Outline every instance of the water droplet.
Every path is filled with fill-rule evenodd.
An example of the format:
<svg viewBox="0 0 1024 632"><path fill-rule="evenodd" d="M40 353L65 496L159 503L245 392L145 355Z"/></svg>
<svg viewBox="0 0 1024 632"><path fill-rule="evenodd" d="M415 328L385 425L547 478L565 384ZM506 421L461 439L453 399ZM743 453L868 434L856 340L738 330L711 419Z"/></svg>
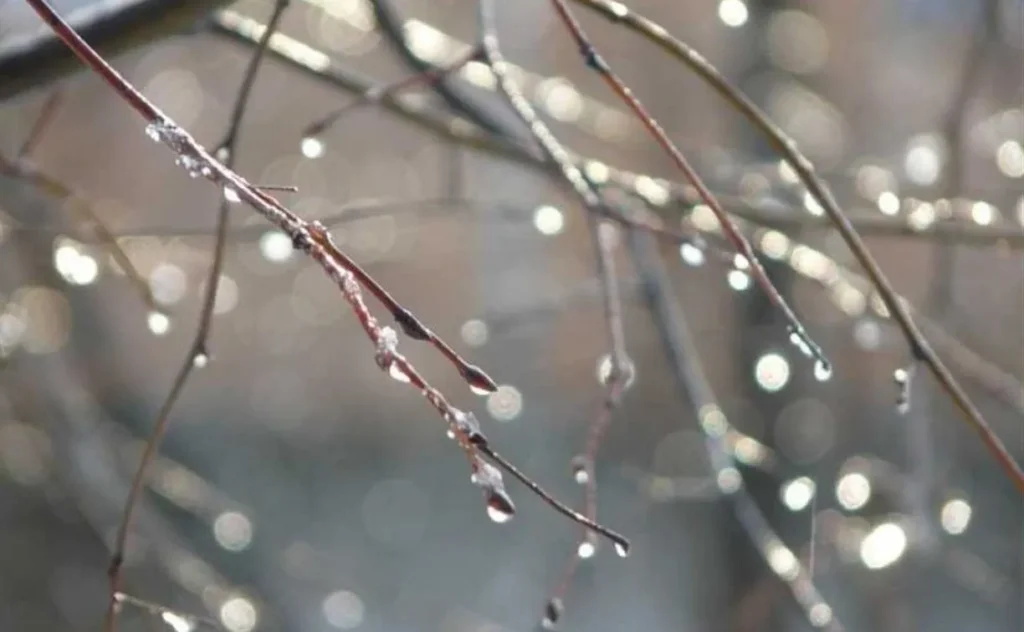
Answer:
<svg viewBox="0 0 1024 632"><path fill-rule="evenodd" d="M736 291L745 291L751 286L751 280L749 274L739 269L732 269L727 275L727 281L729 286Z"/></svg>
<svg viewBox="0 0 1024 632"><path fill-rule="evenodd" d="M596 547L595 543L589 540L585 540L578 545L577 552L578 557L582 559L588 559L594 556L596 552Z"/></svg>
<svg viewBox="0 0 1024 632"><path fill-rule="evenodd" d="M225 146L221 146L215 151L214 157L220 162L226 162L231 156L231 150Z"/></svg>
<svg viewBox="0 0 1024 632"><path fill-rule="evenodd" d="M611 354L606 354L598 361L597 374L597 378L600 384L608 387L613 376L613 364ZM624 359L620 368L623 374L623 390L630 388L634 382L636 377L636 369L634 364L629 357Z"/></svg>
<svg viewBox="0 0 1024 632"><path fill-rule="evenodd" d="M388 373L391 378L401 383L410 383L410 376L403 370L399 362L393 360L388 367Z"/></svg>
<svg viewBox="0 0 1024 632"><path fill-rule="evenodd" d="M203 368L207 366L209 362L209 355L204 352L197 352L193 357L192 363L195 368Z"/></svg>
<svg viewBox="0 0 1024 632"><path fill-rule="evenodd" d="M308 136L303 138L300 145L302 153L306 158L315 159L323 156L325 149L324 143L318 138L314 136Z"/></svg>
<svg viewBox="0 0 1024 632"><path fill-rule="evenodd" d="M164 313L157 311L151 311L147 318L147 326L154 335L161 336L165 334L169 331L171 322L169 317Z"/></svg>
<svg viewBox="0 0 1024 632"><path fill-rule="evenodd" d="M582 455L578 455L571 460L570 464L574 481L578 484L583 485L587 484L590 479L590 474L586 458Z"/></svg>
<svg viewBox="0 0 1024 632"><path fill-rule="evenodd" d="M471 384L469 388L473 394L480 396L485 396L490 395L491 391L485 388L475 385Z"/></svg>
<svg viewBox="0 0 1024 632"><path fill-rule="evenodd" d="M616 554L620 557L624 558L629 555L630 549L628 542L621 542L617 541L614 543L614 547Z"/></svg>
<svg viewBox="0 0 1024 632"><path fill-rule="evenodd" d="M454 440L456 436L455 432L450 428L449 428L446 433L447 438L451 440Z"/></svg>
<svg viewBox="0 0 1024 632"><path fill-rule="evenodd" d="M909 378L909 374L907 370L903 368L899 368L894 371L893 378L897 385L902 386L906 384Z"/></svg>
<svg viewBox="0 0 1024 632"><path fill-rule="evenodd" d="M697 246L691 243L685 243L680 246L680 255L683 261L690 266L697 267L702 265L705 260L705 256L703 250Z"/></svg>
<svg viewBox="0 0 1024 632"><path fill-rule="evenodd" d="M505 523L512 519L515 511L510 499L503 493L495 491L491 495L487 503L487 516L494 522L500 524Z"/></svg>
<svg viewBox="0 0 1024 632"><path fill-rule="evenodd" d="M827 381L832 377L833 370L831 364L825 360L819 359L814 362L813 373L815 379L822 382Z"/></svg>
<svg viewBox="0 0 1024 632"><path fill-rule="evenodd" d="M547 630L554 630L556 627L564 612L564 604L560 598L554 597L546 604L543 617L540 625Z"/></svg>
<svg viewBox="0 0 1024 632"><path fill-rule="evenodd" d="M162 125L158 123L151 123L146 126L145 131L146 135L154 142L162 142Z"/></svg>
<svg viewBox="0 0 1024 632"><path fill-rule="evenodd" d="M225 186L223 189L223 195L225 200L230 203L239 203L241 199L237 191L233 188L229 186Z"/></svg>

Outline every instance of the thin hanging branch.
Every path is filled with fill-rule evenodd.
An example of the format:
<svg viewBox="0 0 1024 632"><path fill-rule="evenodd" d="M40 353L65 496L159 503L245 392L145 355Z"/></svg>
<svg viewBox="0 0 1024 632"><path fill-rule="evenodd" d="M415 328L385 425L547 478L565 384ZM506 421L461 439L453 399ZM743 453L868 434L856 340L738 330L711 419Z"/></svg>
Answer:
<svg viewBox="0 0 1024 632"><path fill-rule="evenodd" d="M426 398L447 423L450 435L456 440L471 462L475 484L483 489L488 505L488 513L496 522L511 518L514 508L504 490L499 471L478 456L479 452L489 457L564 515L611 540L621 556L628 553L629 541L621 535L594 522L560 503L533 481L494 451L480 431L474 417L455 408L423 379L407 359L397 353L397 334L390 327L381 327L365 305L359 285L370 278L361 268L335 245L329 234L321 224L301 219L274 198L261 191L217 160L184 130L151 103L80 38L45 0L26 0L55 33L133 109L147 121L146 133L154 140L169 147L177 156L177 161L191 176L204 178L219 186L229 200L235 198L245 203L288 235L296 247L315 260L341 289L343 296L355 313L362 328L376 348L375 361L397 381L408 383ZM367 283L368 289L380 298L374 288L382 291L378 285Z"/></svg>
<svg viewBox="0 0 1024 632"><path fill-rule="evenodd" d="M1024 471L989 425L952 373L934 350L915 322L907 303L899 296L824 182L814 172L813 164L799 151L796 144L751 101L731 84L702 56L693 49L672 36L660 25L630 10L621 3L608 0L574 0L637 33L666 51L693 71L727 101L731 107L742 113L786 161L834 225L870 279L888 310L899 326L914 357L926 365L961 413L961 417L978 433L986 447L1020 493L1024 494ZM614 76L602 71L607 67L596 54L563 0L552 0L558 12L588 56L588 60L614 85ZM623 92L624 99L631 96Z"/></svg>
<svg viewBox="0 0 1024 632"><path fill-rule="evenodd" d="M783 543L745 487L742 476L724 443L724 437L731 427L720 406L700 363L697 349L683 312L673 294L666 272L654 245L646 234L631 233L629 242L635 268L639 271L647 301L678 389L690 404L705 438L705 445L721 491L732 499L737 519L771 570L788 586L812 627L838 632L844 629L830 605L822 597L806 568L792 551Z"/></svg>
<svg viewBox="0 0 1024 632"><path fill-rule="evenodd" d="M422 85L432 86L443 78L458 72L470 62L479 58L480 54L479 49L472 49L448 65L431 68L419 73L400 78L392 82L380 85L374 85L357 95L356 98L330 112L307 126L303 135L307 138L314 138L328 130L344 116L354 111L361 106L379 103L384 96L393 97L412 88Z"/></svg>
<svg viewBox="0 0 1024 632"><path fill-rule="evenodd" d="M82 216L93 232L98 243L106 249L128 279L150 311L160 311L149 285L139 272L114 235L86 198L56 179L42 172L31 160L32 154L42 140L55 114L60 101L59 92L54 92L48 98L32 126L15 159L11 160L0 154L0 173L26 182L41 191L65 203L65 207Z"/></svg>
<svg viewBox="0 0 1024 632"><path fill-rule="evenodd" d="M520 120L528 129L547 160L556 165L585 207L588 227L593 242L610 349L607 374L604 378L605 392L604 402L589 427L583 452L571 461L574 479L585 486L583 514L596 521L597 500L596 458L601 442L626 389L632 381L632 366L626 352L622 313L613 249L604 229L613 227L603 225L601 218L610 214L599 193L572 161L568 153L533 108L507 71L508 65L501 52L495 21L493 0L478 0L478 46L484 61L497 80L498 88ZM570 584L579 560L590 557L597 551L591 532L585 529L574 553L567 564L562 580L550 597L541 622L547 626L554 626L564 611L564 595Z"/></svg>
<svg viewBox="0 0 1024 632"><path fill-rule="evenodd" d="M226 188L218 210L215 246L195 335L184 360L158 412L157 417L136 469L117 530L108 571L109 589L105 628L109 632L115 632L117 625L118 605L117 596L121 591L122 571L127 540L134 510L142 494L149 466L158 453L160 444L169 424L171 413L194 369L203 367L210 361L207 345L226 247L227 228L229 221L229 197ZM217 151L218 157L226 163L225 169L230 169L233 162L239 131L260 64L263 58L270 35L274 32L291 0L276 0L266 31L251 58L235 101L227 132ZM50 18L61 24L60 18L50 10ZM67 43L70 30L66 33L58 32ZM106 64L97 56L94 63ZM154 107L149 106L154 115L159 114ZM125 89L130 92L134 90L125 83ZM110 76L119 78L111 68ZM139 94L140 102L148 104Z"/></svg>

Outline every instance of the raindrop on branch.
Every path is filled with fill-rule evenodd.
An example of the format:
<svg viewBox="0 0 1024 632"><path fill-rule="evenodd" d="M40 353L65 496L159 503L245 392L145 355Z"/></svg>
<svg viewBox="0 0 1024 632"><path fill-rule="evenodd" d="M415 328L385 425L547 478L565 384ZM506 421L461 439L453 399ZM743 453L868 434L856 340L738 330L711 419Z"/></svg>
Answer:
<svg viewBox="0 0 1024 632"><path fill-rule="evenodd" d="M540 625L546 630L555 630L564 612L564 604L560 598L554 597L546 604L543 617Z"/></svg>
<svg viewBox="0 0 1024 632"><path fill-rule="evenodd" d="M570 465L574 481L578 484L583 485L587 484L590 480L590 473L586 457L582 455L577 455L570 461Z"/></svg>

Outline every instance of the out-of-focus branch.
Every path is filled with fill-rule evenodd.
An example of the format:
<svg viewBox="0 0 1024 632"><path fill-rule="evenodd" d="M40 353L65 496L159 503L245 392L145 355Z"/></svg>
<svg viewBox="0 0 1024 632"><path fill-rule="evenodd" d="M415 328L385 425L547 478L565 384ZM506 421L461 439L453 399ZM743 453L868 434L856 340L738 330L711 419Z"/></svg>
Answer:
<svg viewBox="0 0 1024 632"><path fill-rule="evenodd" d="M862 267L904 335L914 359L926 365L961 413L961 417L977 432L989 452L1020 493L1024 493L1024 472L965 391L919 329L905 301L899 296L834 198L827 186L814 172L813 165L798 149L796 143L779 128L751 101L734 87L699 53L668 33L665 28L631 11L619 2L607 0L574 0L639 34L664 50L689 68L727 101L730 106L745 116L792 168L809 192L831 220ZM596 67L614 85L613 75L604 72L607 65L595 60L595 53L562 0L552 0L560 15L573 32L590 64Z"/></svg>
<svg viewBox="0 0 1024 632"><path fill-rule="evenodd" d="M173 35L205 15L230 3L230 0L207 0L203 2L183 2L179 0L108 0L86 4L68 15L68 22L104 56L113 56L150 43L155 40ZM17 96L37 87L51 84L54 80L80 68L74 56L50 30L44 28L22 37L13 38L0 44L0 101Z"/></svg>
<svg viewBox="0 0 1024 632"><path fill-rule="evenodd" d="M738 520L769 567L788 586L812 626L837 632L843 629L834 612L818 591L805 567L777 535L745 487L742 476L724 445L723 437L731 428L703 371L696 347L682 311L671 290L667 275L655 247L649 236L630 232L629 240L632 257L643 284L646 298L678 389L690 404L705 436L708 454L722 493L730 496Z"/></svg>

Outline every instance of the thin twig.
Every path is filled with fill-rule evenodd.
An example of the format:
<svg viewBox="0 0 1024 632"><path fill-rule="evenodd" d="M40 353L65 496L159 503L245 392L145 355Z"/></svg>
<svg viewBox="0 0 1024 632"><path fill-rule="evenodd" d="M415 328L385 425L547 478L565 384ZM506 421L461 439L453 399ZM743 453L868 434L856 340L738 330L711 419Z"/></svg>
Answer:
<svg viewBox="0 0 1024 632"><path fill-rule="evenodd" d="M499 473L475 455L476 449L493 457L496 463L527 484L529 489L567 516L610 539L624 555L630 543L623 536L591 521L561 504L507 461L494 454L469 414L452 407L439 392L429 386L406 359L395 351L398 336L390 328L380 327L363 302L359 284L369 277L355 262L339 249L321 223L304 221L275 199L256 188L242 177L219 162L190 135L151 103L81 39L44 0L28 0L29 4L63 41L129 105L148 122L147 135L174 150L178 161L190 174L207 179L236 196L288 235L296 247L315 260L341 289L343 296L355 313L363 330L375 345L377 364L397 380L408 383L422 394L444 418L452 435L467 454L474 457L472 465L477 485L482 487L488 495L489 508L504 511L506 520L513 510L501 485Z"/></svg>
<svg viewBox="0 0 1024 632"><path fill-rule="evenodd" d="M722 439L731 427L720 406L700 363L697 349L683 312L671 289L666 272L654 245L648 236L640 233L630 233L630 246L635 268L639 271L649 306L679 392L687 399L693 410L706 439L705 444L722 493L731 496L738 520L769 567L787 585L813 627L839 631L843 629L834 612L818 591L803 564L778 536L746 488L741 475Z"/></svg>
<svg viewBox="0 0 1024 632"><path fill-rule="evenodd" d="M557 14L574 39L587 66L596 71L617 96L625 102L697 192L704 203L713 211L729 241L746 260L750 273L770 301L781 313L787 322L791 341L806 354L815 359L815 376L823 380L831 376L832 368L824 352L808 333L788 303L774 285L759 260L752 246L686 158L640 101L615 73L594 47L580 25L563 0L551 0Z"/></svg>
<svg viewBox="0 0 1024 632"><path fill-rule="evenodd" d="M813 164L799 151L796 144L751 101L731 84L699 53L670 35L666 29L626 8L622 3L605 0L574 0L616 22L620 23L654 43L691 69L726 100L732 107L744 115L786 161L831 220L866 273L901 330L914 357L925 363L961 413L961 417L977 432L988 450L1020 492L1024 495L1024 472L948 368L918 328L905 301L898 295L858 233L839 206L826 184L814 172ZM563 0L552 0L560 14L576 35L581 46L588 45L578 24L568 11ZM604 67L595 60L599 70Z"/></svg>
<svg viewBox="0 0 1024 632"><path fill-rule="evenodd" d="M226 249L226 239L229 220L229 202L224 195L219 205L214 251L194 339L165 399L160 408L155 423L137 466L119 524L108 570L109 590L105 630L115 632L117 625L116 596L121 589L124 554L134 509L143 491L148 467L158 452L160 444L169 424L171 412L194 369L205 366L209 358L207 344L218 287ZM277 0L263 37L251 58L236 98L227 133L218 150L229 170L233 161L239 130L257 73L270 37L275 30L290 0ZM51 12L52 16L60 24L60 18Z"/></svg>
<svg viewBox="0 0 1024 632"><path fill-rule="evenodd" d="M411 88L421 85L432 85L441 79L459 71L468 63L477 59L480 54L479 49L472 49L448 65L430 68L420 73L406 76L389 83L373 86L369 89L357 95L354 99L325 115L307 126L304 131L304 137L315 137L325 132L343 117L363 105L379 103L383 97L393 97Z"/></svg>
<svg viewBox="0 0 1024 632"><path fill-rule="evenodd" d="M29 132L15 156L15 163L29 157L40 142L47 129L52 122L62 98L62 94L59 90L55 90L48 96L34 122Z"/></svg>
<svg viewBox="0 0 1024 632"><path fill-rule="evenodd" d="M573 459L574 477L585 486L583 514L592 521L597 517L597 496L596 459L600 444L625 391L632 379L630 362L626 354L621 304L612 246L602 230L612 226L604 226L600 218L609 214L598 192L571 160L568 153L536 112L507 72L508 65L501 52L495 22L493 0L480 0L478 4L479 48L487 65L496 78L499 90L520 119L527 127L548 160L556 164L585 206L589 231L593 242L610 348L609 369L605 384L605 399L589 428L583 454ZM574 554L570 556L562 580L552 594L544 611L543 621L544 625L554 625L562 615L564 595L570 584L580 558L593 556L595 544L591 532L585 529Z"/></svg>

